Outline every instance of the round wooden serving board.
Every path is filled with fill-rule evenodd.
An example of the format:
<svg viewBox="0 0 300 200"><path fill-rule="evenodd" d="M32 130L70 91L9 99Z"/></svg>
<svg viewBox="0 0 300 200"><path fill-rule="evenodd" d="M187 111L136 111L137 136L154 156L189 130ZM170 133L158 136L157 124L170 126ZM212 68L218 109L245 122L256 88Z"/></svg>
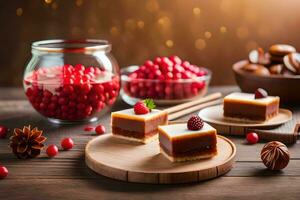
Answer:
<svg viewBox="0 0 300 200"><path fill-rule="evenodd" d="M111 178L130 182L149 183L162 184L179 183L196 182L217 177L226 173L232 168L236 152L236 147L230 140L222 136L218 136L217 146L218 148L218 155L210 159L187 162L176 163L172 163L159 152L159 145L157 140L145 145L136 144L122 139L115 138L110 134L106 134L102 136L99 136L88 143L85 150L85 158L87 166L97 173Z"/></svg>
<svg viewBox="0 0 300 200"><path fill-rule="evenodd" d="M276 116L267 121L259 123L248 121L237 121L229 119L226 119L223 115L223 105L218 105L214 106L208 107L199 112L199 116L205 121L209 123L212 123L222 125L230 126L249 127L270 127L286 123L292 119L292 112L286 109L279 109L279 114Z"/></svg>

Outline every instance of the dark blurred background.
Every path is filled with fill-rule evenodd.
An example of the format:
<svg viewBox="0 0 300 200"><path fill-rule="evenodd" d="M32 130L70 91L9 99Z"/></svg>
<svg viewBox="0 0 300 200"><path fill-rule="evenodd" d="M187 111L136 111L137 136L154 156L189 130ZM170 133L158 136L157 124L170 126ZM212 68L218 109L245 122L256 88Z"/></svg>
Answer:
<svg viewBox="0 0 300 200"><path fill-rule="evenodd" d="M113 45L113 52L121 68L133 64L140 64L146 59L161 55L170 55L175 54L195 64L210 68L214 73L212 83L214 85L234 84L234 78L230 67L234 62L247 57L249 50L259 46L267 48L274 43L288 43L293 45L297 48L300 44L299 8L300 0L210 0L120 0L116 1L108 0L11 0L7 1L1 0L0 5L1 42L0 59L0 86L21 86L24 67L30 58L30 43L36 40L59 38L96 38L109 40Z"/></svg>

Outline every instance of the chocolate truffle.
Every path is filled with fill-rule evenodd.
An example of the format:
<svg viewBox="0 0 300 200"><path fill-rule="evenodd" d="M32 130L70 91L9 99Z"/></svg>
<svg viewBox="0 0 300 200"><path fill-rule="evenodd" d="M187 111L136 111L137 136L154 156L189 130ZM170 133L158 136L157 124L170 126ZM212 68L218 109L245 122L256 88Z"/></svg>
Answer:
<svg viewBox="0 0 300 200"><path fill-rule="evenodd" d="M284 168L288 165L290 158L289 151L287 147L282 143L277 141L274 141L267 143L263 148L261 152L261 158L264 164L268 169L273 170L280 170Z"/></svg>
<svg viewBox="0 0 300 200"><path fill-rule="evenodd" d="M272 45L269 50L269 52L271 56L271 58L270 58L273 63L283 63L283 57L288 54L296 52L296 50L293 46L284 44L275 44L277 45Z"/></svg>
<svg viewBox="0 0 300 200"><path fill-rule="evenodd" d="M254 50L252 50L249 54L249 59L250 63L264 65L269 65L270 63L270 56L267 52L266 54L262 48L258 48Z"/></svg>
<svg viewBox="0 0 300 200"><path fill-rule="evenodd" d="M285 44L274 44L276 45L272 45L269 49L269 54L270 52L271 56L275 56L282 57L290 53L292 53L296 52L296 50L293 46Z"/></svg>
<svg viewBox="0 0 300 200"><path fill-rule="evenodd" d="M274 64L276 65L272 65L269 69L270 73L276 75L282 74L284 67L282 64Z"/></svg>
<svg viewBox="0 0 300 200"><path fill-rule="evenodd" d="M244 65L242 69L245 71L250 72L256 75L261 76L266 76L270 75L270 73L268 69L263 65L257 64L253 64L249 63L245 65Z"/></svg>
<svg viewBox="0 0 300 200"><path fill-rule="evenodd" d="M300 74L300 54L298 53L292 53L287 55L283 58L284 64L288 70L294 73L299 74Z"/></svg>

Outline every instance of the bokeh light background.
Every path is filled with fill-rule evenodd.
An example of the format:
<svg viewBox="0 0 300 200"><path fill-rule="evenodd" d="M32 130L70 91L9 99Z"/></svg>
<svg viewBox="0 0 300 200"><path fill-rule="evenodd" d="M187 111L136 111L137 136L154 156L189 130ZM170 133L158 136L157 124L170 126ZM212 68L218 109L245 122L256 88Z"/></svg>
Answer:
<svg viewBox="0 0 300 200"><path fill-rule="evenodd" d="M249 51L258 46L266 48L275 43L288 43L300 48L300 28L299 24L300 16L299 8L300 0L181 0L12 0L6 1L2 0L0 4L1 43L0 58L0 86L21 86L23 70L30 57L30 43L36 40L60 38L76 39L81 38L96 38L109 40L113 45L113 52L121 68L133 64L141 64L146 59L158 56L175 54L195 64L208 67L213 71L212 85L235 84L231 67L234 62L247 57Z"/></svg>

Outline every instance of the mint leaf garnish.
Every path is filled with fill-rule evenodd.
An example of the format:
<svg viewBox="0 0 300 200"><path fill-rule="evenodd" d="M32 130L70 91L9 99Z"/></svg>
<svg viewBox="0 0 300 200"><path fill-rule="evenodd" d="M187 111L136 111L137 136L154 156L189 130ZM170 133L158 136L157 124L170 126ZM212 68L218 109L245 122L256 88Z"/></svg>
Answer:
<svg viewBox="0 0 300 200"><path fill-rule="evenodd" d="M156 106L153 100L151 99L146 99L145 98L144 103L146 106L147 107L148 107L150 111L156 107Z"/></svg>

